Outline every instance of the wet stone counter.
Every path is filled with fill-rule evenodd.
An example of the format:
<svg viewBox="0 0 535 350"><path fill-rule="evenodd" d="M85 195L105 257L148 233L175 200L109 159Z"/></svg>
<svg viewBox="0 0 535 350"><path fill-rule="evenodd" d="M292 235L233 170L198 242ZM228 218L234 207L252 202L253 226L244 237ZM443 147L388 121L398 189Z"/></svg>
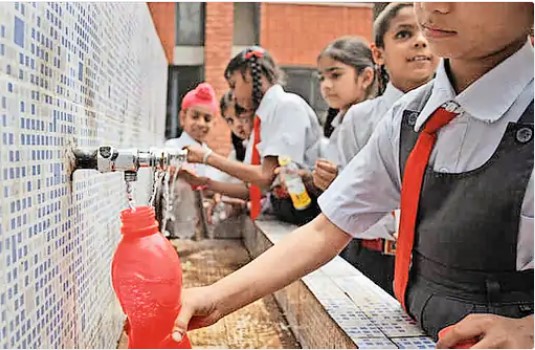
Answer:
<svg viewBox="0 0 535 350"><path fill-rule="evenodd" d="M282 290L274 294L302 348L435 348L435 344L402 309L398 302L342 258L337 257L329 263ZM259 220L254 224L247 220L244 224L244 244L254 258L282 239L297 227L274 220Z"/></svg>

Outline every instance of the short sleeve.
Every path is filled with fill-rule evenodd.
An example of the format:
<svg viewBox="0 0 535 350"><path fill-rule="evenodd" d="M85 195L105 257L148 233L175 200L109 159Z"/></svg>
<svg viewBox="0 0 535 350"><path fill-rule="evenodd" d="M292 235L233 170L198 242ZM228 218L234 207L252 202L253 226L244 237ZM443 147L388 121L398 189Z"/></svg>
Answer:
<svg viewBox="0 0 535 350"><path fill-rule="evenodd" d="M378 117L373 115L378 100L370 100L356 105L349 109L340 127L340 133L337 142L337 146L341 168L343 168L348 165L352 158L360 152L366 144L371 136L376 125L373 121L373 119Z"/></svg>
<svg viewBox="0 0 535 350"><path fill-rule="evenodd" d="M306 108L302 106L295 100L284 100L277 107L273 109L270 115L262 119L261 128L261 141L257 146L261 157L286 155L291 157L292 160L299 164L304 164L305 147L307 130L310 126L310 123Z"/></svg>
<svg viewBox="0 0 535 350"><path fill-rule="evenodd" d="M339 165L344 168L358 152L361 148L358 142L356 131L353 125L352 119L354 118L355 113L358 113L358 109L357 111L350 109L347 113L342 123L339 127L340 129L336 142L336 147L338 154Z"/></svg>

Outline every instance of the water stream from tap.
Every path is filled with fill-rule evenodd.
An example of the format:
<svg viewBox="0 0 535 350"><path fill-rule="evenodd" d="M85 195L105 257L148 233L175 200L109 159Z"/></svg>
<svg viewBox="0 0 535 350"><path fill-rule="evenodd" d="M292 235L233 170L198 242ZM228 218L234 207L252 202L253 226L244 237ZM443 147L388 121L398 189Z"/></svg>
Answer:
<svg viewBox="0 0 535 350"><path fill-rule="evenodd" d="M135 207L136 205L134 197L134 189L133 182L131 181L126 181L126 191L128 203L130 208L133 212L136 210Z"/></svg>
<svg viewBox="0 0 535 350"><path fill-rule="evenodd" d="M149 201L149 205L154 207L154 203L157 193L161 186L162 180L165 176L165 172L162 171L158 169L154 172L153 179L153 190Z"/></svg>
<svg viewBox="0 0 535 350"><path fill-rule="evenodd" d="M172 187L170 183L169 184L170 178L170 171L165 171L163 179L163 190L162 192L164 204L163 210L162 225L162 230L165 236L170 236L170 234L167 230L167 223L170 219L174 220L174 216L172 214L172 209L173 205L171 197L171 191Z"/></svg>

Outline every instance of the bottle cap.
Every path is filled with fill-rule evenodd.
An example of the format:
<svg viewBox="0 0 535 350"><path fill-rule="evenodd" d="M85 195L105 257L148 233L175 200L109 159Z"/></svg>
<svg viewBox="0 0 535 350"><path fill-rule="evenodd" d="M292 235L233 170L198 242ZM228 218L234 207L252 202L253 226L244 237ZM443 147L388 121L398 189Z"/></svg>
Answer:
<svg viewBox="0 0 535 350"><path fill-rule="evenodd" d="M285 166L291 163L291 157L287 156L282 156L282 155L278 157L278 160L279 166Z"/></svg>

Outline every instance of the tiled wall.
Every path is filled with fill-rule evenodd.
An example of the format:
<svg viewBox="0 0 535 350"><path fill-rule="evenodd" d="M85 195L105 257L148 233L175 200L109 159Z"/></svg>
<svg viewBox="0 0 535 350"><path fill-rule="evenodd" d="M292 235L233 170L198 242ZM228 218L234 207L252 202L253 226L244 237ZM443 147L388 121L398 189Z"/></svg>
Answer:
<svg viewBox="0 0 535 350"><path fill-rule="evenodd" d="M122 317L111 288L110 277L110 262L116 244L120 236L118 214L126 205L124 183L120 174L99 174L93 171L78 171L70 182L66 157L70 148L76 145L94 147L104 144L120 147L158 146L163 143L167 71L167 63L145 3L41 3L0 3L0 348L115 348L122 324ZM151 188L151 174L144 172L136 185L137 202L146 202Z"/></svg>

